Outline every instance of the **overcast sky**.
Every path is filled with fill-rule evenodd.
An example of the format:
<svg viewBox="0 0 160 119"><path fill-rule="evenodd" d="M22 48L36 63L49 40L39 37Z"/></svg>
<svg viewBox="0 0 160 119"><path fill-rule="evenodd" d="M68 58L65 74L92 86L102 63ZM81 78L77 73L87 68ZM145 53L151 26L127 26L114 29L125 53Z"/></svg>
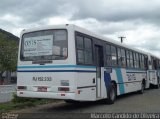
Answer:
<svg viewBox="0 0 160 119"><path fill-rule="evenodd" d="M0 0L0 28L10 32L19 37L21 29L29 28L46 25L63 24L75 24L79 26L83 27L89 30L113 39L120 41L118 38L120 36L125 36L126 38L124 41L124 43L136 48L142 49L150 52L160 57L160 0Z"/></svg>

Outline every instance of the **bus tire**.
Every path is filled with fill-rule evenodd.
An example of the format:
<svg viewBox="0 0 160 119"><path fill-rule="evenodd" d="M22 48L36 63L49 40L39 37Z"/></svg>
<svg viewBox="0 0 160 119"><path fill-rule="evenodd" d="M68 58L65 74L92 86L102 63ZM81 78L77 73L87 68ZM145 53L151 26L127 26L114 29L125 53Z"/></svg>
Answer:
<svg viewBox="0 0 160 119"><path fill-rule="evenodd" d="M156 89L159 89L160 87L160 81L158 76L157 80L158 84L157 82Z"/></svg>
<svg viewBox="0 0 160 119"><path fill-rule="evenodd" d="M64 100L66 103L75 104L79 103L79 101L71 100Z"/></svg>
<svg viewBox="0 0 160 119"><path fill-rule="evenodd" d="M141 84L141 89L139 91L140 94L143 94L145 89L145 82L143 80Z"/></svg>
<svg viewBox="0 0 160 119"><path fill-rule="evenodd" d="M107 104L114 104L114 103L116 99L116 93L117 95L116 91L116 87L114 83L111 83L111 84L107 91Z"/></svg>

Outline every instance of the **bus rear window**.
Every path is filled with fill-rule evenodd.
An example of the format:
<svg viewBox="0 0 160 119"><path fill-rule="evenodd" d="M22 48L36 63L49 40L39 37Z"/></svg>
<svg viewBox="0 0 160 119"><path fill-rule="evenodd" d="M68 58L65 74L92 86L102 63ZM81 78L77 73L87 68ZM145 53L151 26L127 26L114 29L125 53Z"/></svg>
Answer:
<svg viewBox="0 0 160 119"><path fill-rule="evenodd" d="M59 60L66 59L68 55L68 50L67 35L67 31L65 30L45 30L41 31L38 31L24 34L22 38L20 59L23 61L23 60L27 61L44 60Z"/></svg>

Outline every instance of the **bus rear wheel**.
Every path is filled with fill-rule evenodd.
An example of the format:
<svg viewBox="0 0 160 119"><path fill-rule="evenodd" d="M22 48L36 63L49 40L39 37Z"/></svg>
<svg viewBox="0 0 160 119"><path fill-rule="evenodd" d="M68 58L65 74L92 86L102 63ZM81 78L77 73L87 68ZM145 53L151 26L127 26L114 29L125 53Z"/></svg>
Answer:
<svg viewBox="0 0 160 119"><path fill-rule="evenodd" d="M157 90L158 89L160 88L160 79L158 78L157 82L158 80L158 82L156 86Z"/></svg>
<svg viewBox="0 0 160 119"><path fill-rule="evenodd" d="M81 103L79 101L71 100L64 100L66 103L75 104Z"/></svg>
<svg viewBox="0 0 160 119"><path fill-rule="evenodd" d="M141 94L143 94L145 89L145 85L144 80L141 84L141 88L139 92Z"/></svg>
<svg viewBox="0 0 160 119"><path fill-rule="evenodd" d="M114 83L111 83L111 84L108 90L107 91L107 97L108 95L107 100L107 104L114 104L114 103L116 99L116 87Z"/></svg>

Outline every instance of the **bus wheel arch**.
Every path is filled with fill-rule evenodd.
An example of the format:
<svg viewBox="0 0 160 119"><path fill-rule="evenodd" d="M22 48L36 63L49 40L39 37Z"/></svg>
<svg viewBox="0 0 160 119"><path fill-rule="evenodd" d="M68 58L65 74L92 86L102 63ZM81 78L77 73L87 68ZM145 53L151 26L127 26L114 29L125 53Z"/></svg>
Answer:
<svg viewBox="0 0 160 119"><path fill-rule="evenodd" d="M114 87L116 92L116 97L117 95L117 85L116 81L112 80L111 83L111 85L112 83Z"/></svg>

